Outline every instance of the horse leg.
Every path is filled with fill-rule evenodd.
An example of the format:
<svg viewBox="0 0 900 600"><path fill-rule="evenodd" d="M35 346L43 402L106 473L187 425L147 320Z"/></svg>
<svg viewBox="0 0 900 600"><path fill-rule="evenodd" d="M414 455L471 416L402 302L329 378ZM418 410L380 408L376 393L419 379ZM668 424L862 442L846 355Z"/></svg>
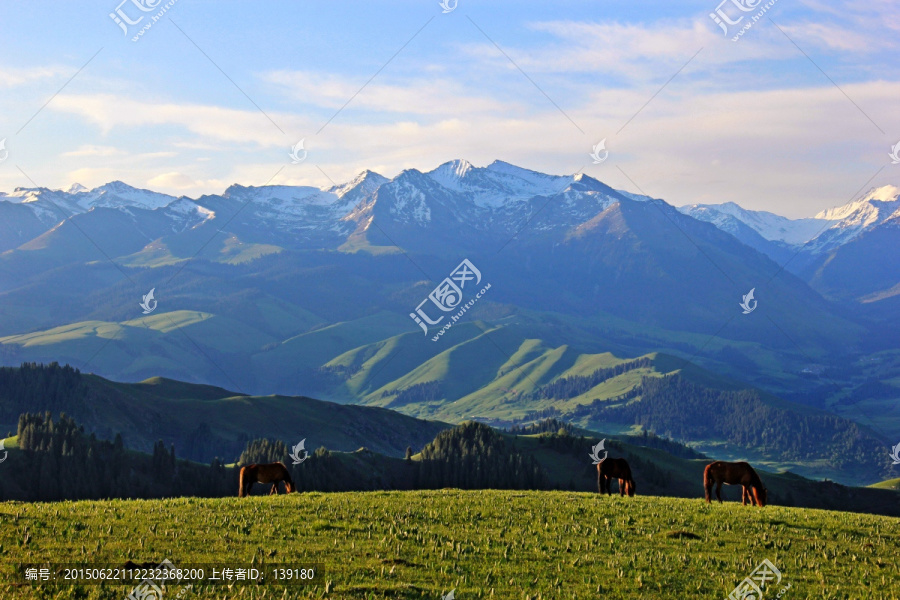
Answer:
<svg viewBox="0 0 900 600"><path fill-rule="evenodd" d="M720 481L716 483L716 496L719 502L722 503L721 491L723 483Z"/></svg>
<svg viewBox="0 0 900 600"><path fill-rule="evenodd" d="M269 495L278 495L278 481L274 481Z"/></svg>
<svg viewBox="0 0 900 600"><path fill-rule="evenodd" d="M618 480L618 487L620 495L620 496L624 497L625 495L625 490L626 484L624 479L620 478Z"/></svg>
<svg viewBox="0 0 900 600"><path fill-rule="evenodd" d="M742 506L747 504L748 496L749 496L749 492L746 486L742 486ZM752 499L751 501L751 506L752 504Z"/></svg>
<svg viewBox="0 0 900 600"><path fill-rule="evenodd" d="M759 493L755 487L751 487L748 493L748 497L750 501L751 506L762 506L759 499Z"/></svg>

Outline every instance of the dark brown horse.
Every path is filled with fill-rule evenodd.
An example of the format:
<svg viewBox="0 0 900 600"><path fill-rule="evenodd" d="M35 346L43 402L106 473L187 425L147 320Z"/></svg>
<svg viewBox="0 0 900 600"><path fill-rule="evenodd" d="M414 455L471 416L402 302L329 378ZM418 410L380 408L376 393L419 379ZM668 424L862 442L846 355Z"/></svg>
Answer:
<svg viewBox="0 0 900 600"><path fill-rule="evenodd" d="M721 490L722 484L739 485L743 486L742 495L742 505L746 505L749 501L750 505L765 506L767 499L767 490L763 485L759 476L747 462L739 462L733 463L721 461L716 461L706 466L704 473L704 480L705 496L707 503L711 503L711 494L713 485L715 482L717 499L722 503Z"/></svg>
<svg viewBox="0 0 900 600"><path fill-rule="evenodd" d="M622 497L627 493L628 497L633 497L635 493L635 483L633 479L630 467L625 459L605 458L597 463L598 483L599 493L606 493L611 495L611 479L618 479L619 492Z"/></svg>
<svg viewBox="0 0 900 600"><path fill-rule="evenodd" d="M285 482L286 493L290 493L295 491L295 487L286 466L280 462L266 464L252 464L241 468L240 473L240 480L239 497L243 497L248 496L254 483L271 483L273 484L269 495L278 494L278 485L281 481Z"/></svg>

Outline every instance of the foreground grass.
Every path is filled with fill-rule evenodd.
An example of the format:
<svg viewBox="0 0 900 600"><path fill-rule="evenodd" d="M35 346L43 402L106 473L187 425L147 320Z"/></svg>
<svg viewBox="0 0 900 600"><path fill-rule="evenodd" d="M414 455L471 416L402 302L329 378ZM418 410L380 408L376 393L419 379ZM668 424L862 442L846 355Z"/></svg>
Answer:
<svg viewBox="0 0 900 600"><path fill-rule="evenodd" d="M609 498L587 493L440 490L420 492L316 493L271 497L44 503L0 503L0 568L30 562L123 564L126 560L158 562L166 558L178 564L234 562L317 562L322 586L194 587L184 598L439 598L454 588L458 598L723 598L765 558L781 569L784 580L764 595L768 600L789 583L783 599L895 599L900 597L900 520L894 518L772 506L760 510L733 503L708 506L700 500L649 497ZM0 580L0 598L124 598L130 586L31 586L11 584L5 574Z"/></svg>

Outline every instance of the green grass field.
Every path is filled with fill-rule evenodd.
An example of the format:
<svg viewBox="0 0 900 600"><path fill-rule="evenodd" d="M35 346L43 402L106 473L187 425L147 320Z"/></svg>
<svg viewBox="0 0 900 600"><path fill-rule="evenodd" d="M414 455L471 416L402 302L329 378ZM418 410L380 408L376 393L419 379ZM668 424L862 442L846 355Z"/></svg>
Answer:
<svg viewBox="0 0 900 600"><path fill-rule="evenodd" d="M37 562L123 564L126 560L156 562L167 558L177 565L222 562L318 562L320 586L194 587L183 598L439 598L454 588L456 599L481 598L549 599L554 598L724 598L766 558L782 572L781 584L769 587L764 598L771 599L790 583L782 599L890 599L900 597L900 524L896 518L772 506L761 509L731 504L707 506L701 499L601 497L597 494L562 492L468 491L450 489L424 492L317 493L248 498L0 504L0 555L7 574L14 564ZM10 584L5 573L0 583L1 598L124 598L131 586L38 586Z"/></svg>

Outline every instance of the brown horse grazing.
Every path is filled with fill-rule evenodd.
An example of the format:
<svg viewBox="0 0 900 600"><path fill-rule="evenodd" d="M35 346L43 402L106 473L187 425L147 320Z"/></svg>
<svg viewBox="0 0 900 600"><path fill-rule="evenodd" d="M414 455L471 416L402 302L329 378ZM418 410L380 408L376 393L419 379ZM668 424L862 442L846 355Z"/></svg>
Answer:
<svg viewBox="0 0 900 600"><path fill-rule="evenodd" d="M635 483L633 479L630 467L625 459L605 458L597 463L598 483L599 493L606 493L611 496L611 479L618 479L619 492L622 497L626 494L630 497L635 496Z"/></svg>
<svg viewBox="0 0 900 600"><path fill-rule="evenodd" d="M750 504L762 507L767 503L767 490L763 485L759 476L747 462L739 462L733 463L721 461L716 461L706 466L704 473L704 480L705 496L707 503L711 503L711 495L713 484L716 483L716 498L722 503L721 489L722 483L732 485L738 484L743 487L742 494L742 505Z"/></svg>
<svg viewBox="0 0 900 600"><path fill-rule="evenodd" d="M278 485L281 481L285 482L286 493L291 493L295 491L295 486L285 465L280 462L266 464L252 464L241 468L240 473L240 480L239 497L243 497L248 496L254 483L273 483L272 488L269 495L278 494Z"/></svg>

